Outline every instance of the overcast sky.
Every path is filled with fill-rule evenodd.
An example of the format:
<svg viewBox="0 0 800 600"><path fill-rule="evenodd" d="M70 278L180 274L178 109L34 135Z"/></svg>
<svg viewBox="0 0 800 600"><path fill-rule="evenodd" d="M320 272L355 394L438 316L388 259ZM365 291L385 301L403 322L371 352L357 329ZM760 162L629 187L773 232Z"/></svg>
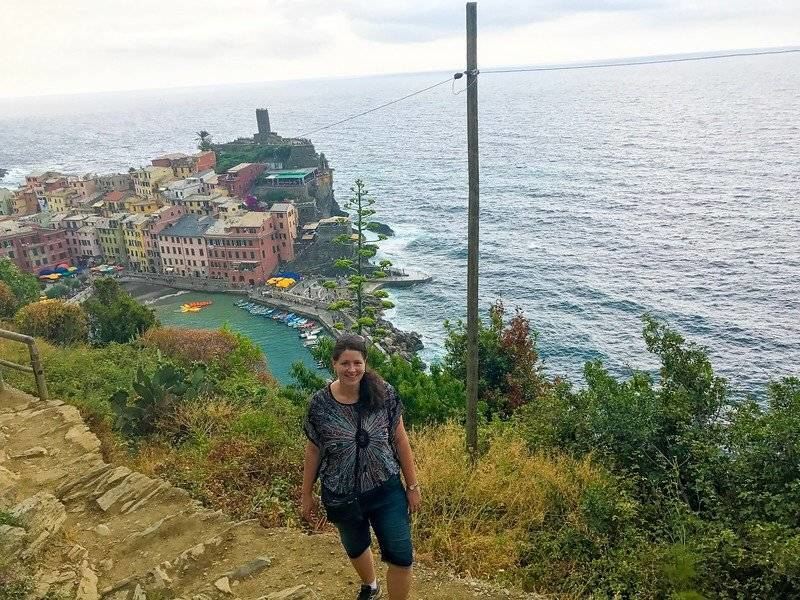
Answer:
<svg viewBox="0 0 800 600"><path fill-rule="evenodd" d="M201 0L1 0L3 58L0 67L0 97L167 87L319 77L459 69L464 63L464 2L456 0L234 0L207 2ZM479 35L479 63L481 67L554 63L711 50L795 46L800 44L800 0L483 0L478 3Z"/></svg>

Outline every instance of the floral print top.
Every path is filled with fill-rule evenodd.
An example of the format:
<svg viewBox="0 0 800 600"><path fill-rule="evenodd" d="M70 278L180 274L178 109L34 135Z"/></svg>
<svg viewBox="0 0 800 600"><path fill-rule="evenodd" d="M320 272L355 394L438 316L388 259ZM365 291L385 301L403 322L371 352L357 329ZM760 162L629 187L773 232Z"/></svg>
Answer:
<svg viewBox="0 0 800 600"><path fill-rule="evenodd" d="M351 497L356 492L365 493L378 487L401 472L394 445L394 433L402 415L403 406L394 388L386 382L386 398L384 406L372 411L362 410L361 402L350 404L339 403L334 397L329 385L312 395L304 425L304 430L308 438L320 451L320 464L318 474L323 486L323 499ZM355 466L356 450L359 446L359 467L360 489L356 488ZM362 435L358 436L358 411L362 412L361 419Z"/></svg>

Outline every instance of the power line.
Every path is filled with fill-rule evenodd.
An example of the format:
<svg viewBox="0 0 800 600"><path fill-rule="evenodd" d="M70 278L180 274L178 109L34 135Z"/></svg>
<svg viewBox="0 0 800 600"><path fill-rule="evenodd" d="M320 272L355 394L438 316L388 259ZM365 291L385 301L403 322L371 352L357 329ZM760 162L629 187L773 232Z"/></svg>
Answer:
<svg viewBox="0 0 800 600"><path fill-rule="evenodd" d="M800 48L778 50L769 50L754 52L737 52L691 57L684 57L637 61L630 61L607 63L572 65L541 67L481 70L480 74L489 74L558 71L592 69L634 66L672 63L691 62L729 58L787 54L800 52ZM298 136L302 138L364 116L418 95L450 82L461 78L466 72L458 72L444 80L406 95L324 126L309 131ZM466 88L458 91L452 90L453 94L457 95L464 92Z"/></svg>
<svg viewBox="0 0 800 600"><path fill-rule="evenodd" d="M374 112L415 96L435 88L451 81L453 78L452 76L440 82L383 104L343 119L334 123L318 128L302 134L297 137L304 137L312 134L335 126Z"/></svg>
<svg viewBox="0 0 800 600"><path fill-rule="evenodd" d="M783 54L795 53L800 52L800 48L795 49L771 50L756 52L749 52L729 53L691 57L685 57L639 61L631 61L608 63L558 66L546 67L519 68L503 69L494 69L482 70L481 73L486 74L527 72L559 71L603 68L672 63L689 62L738 57L744 57Z"/></svg>

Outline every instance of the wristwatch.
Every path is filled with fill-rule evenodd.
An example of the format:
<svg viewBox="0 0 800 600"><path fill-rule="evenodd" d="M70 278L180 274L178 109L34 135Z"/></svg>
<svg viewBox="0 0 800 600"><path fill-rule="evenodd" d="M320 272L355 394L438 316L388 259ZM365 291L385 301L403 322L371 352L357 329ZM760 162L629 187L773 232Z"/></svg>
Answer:
<svg viewBox="0 0 800 600"><path fill-rule="evenodd" d="M412 491L419 490L420 486L419 483L415 483L415 484L408 485L407 488L408 491Z"/></svg>

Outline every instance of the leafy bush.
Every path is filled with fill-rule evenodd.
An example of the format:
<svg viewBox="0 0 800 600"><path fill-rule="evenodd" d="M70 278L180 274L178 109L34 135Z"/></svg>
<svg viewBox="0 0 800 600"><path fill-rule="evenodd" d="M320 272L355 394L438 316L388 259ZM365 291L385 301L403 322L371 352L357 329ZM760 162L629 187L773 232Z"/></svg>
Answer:
<svg viewBox="0 0 800 600"><path fill-rule="evenodd" d="M50 299L56 299L65 297L68 294L69 290L67 286L63 284L56 284L46 288L45 292L45 296Z"/></svg>
<svg viewBox="0 0 800 600"><path fill-rule="evenodd" d="M109 278L96 279L93 285L94 289L93 296L85 302L84 306L89 318L90 332L90 338L93 344L102 346L113 342L120 343L130 342L157 323L153 310L140 304L120 287L118 282Z"/></svg>
<svg viewBox="0 0 800 600"><path fill-rule="evenodd" d="M13 316L17 309L19 303L17 299L9 285L2 281L0 281L0 318L8 318Z"/></svg>
<svg viewBox="0 0 800 600"><path fill-rule="evenodd" d="M88 330L87 317L81 307L58 300L49 300L32 303L25 306L18 311L15 318L20 331L27 335L43 338L51 342L61 345L75 344L86 341Z"/></svg>
<svg viewBox="0 0 800 600"><path fill-rule="evenodd" d="M478 340L479 350L479 396L483 413L488 418L497 415L508 417L518 408L531 402L547 392L550 385L544 375L536 347L536 334L531 332L529 322L519 309L506 325L505 319L506 309L500 300L490 308L488 325L479 320ZM447 353L444 360L444 366L451 375L462 382L466 380L467 333L465 323L461 321L454 324L445 321L445 327L448 333L445 343Z"/></svg>
<svg viewBox="0 0 800 600"><path fill-rule="evenodd" d="M0 258L0 281L6 284L10 289L17 301L16 309L38 299L41 287L36 277L28 273L21 271L9 258Z"/></svg>

